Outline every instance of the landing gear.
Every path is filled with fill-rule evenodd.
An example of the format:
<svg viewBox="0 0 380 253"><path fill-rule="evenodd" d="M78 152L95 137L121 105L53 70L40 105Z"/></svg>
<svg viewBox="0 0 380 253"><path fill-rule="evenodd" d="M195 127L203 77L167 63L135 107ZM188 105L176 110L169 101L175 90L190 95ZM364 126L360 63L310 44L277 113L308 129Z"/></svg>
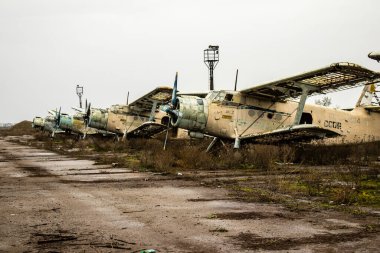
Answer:
<svg viewBox="0 0 380 253"><path fill-rule="evenodd" d="M209 145L207 149L206 148L206 153L210 151L211 149L219 139L218 137L214 137L214 138L210 144Z"/></svg>
<svg viewBox="0 0 380 253"><path fill-rule="evenodd" d="M214 138L207 148L206 151L206 153L210 152L210 150L214 147L216 143L221 143L223 147L227 150L226 144L219 138L218 137L214 137Z"/></svg>
<svg viewBox="0 0 380 253"><path fill-rule="evenodd" d="M236 139L235 137L234 148L235 149L240 149L240 145L241 147L240 143L240 139L237 137Z"/></svg>

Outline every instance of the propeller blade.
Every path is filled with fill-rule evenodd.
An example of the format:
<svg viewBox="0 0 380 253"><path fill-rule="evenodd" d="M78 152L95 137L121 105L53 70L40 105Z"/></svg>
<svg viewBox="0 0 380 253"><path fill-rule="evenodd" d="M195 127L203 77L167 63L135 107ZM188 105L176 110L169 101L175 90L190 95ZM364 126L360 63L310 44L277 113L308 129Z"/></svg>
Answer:
<svg viewBox="0 0 380 253"><path fill-rule="evenodd" d="M176 108L177 100L177 86L178 76L178 72L176 72L175 79L173 87L171 105L169 106L164 106L164 111L168 113L169 114L169 118L167 126L166 133L163 150L166 150L166 147L168 138L169 128L172 116L173 117L178 117L178 112L174 110Z"/></svg>
<svg viewBox="0 0 380 253"><path fill-rule="evenodd" d="M167 141L168 137L169 128L170 122L170 118L169 118L167 126L165 139L164 144L163 150L166 150Z"/></svg>
<svg viewBox="0 0 380 253"><path fill-rule="evenodd" d="M90 102L86 111L86 116L89 117L90 117L91 111L91 104Z"/></svg>
<svg viewBox="0 0 380 253"><path fill-rule="evenodd" d="M58 124L57 121L58 123L58 109L56 108L55 112L55 116L54 121L55 119L54 124L55 122L54 128L56 128Z"/></svg>
<svg viewBox="0 0 380 253"><path fill-rule="evenodd" d="M60 126L61 116L61 106L58 113L57 124L58 128Z"/></svg>
<svg viewBox="0 0 380 253"><path fill-rule="evenodd" d="M83 117L85 124L86 128L86 130L89 124L91 113L91 103L87 104L89 105L86 105L85 115Z"/></svg>
<svg viewBox="0 0 380 253"><path fill-rule="evenodd" d="M177 84L178 72L176 72L175 79L173 87L172 96L171 104L172 104L174 110L175 106L177 97Z"/></svg>

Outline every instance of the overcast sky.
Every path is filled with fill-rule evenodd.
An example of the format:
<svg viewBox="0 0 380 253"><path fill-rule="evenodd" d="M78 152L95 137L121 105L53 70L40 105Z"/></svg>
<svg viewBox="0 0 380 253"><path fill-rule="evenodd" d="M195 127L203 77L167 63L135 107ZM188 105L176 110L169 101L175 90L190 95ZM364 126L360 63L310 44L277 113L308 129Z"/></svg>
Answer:
<svg viewBox="0 0 380 253"><path fill-rule="evenodd" d="M356 63L373 70L380 71L380 64L366 57L369 52L380 50L380 1L376 0L312 0L274 1L232 0L228 1L216 0L85 0L0 0L0 122L16 122L26 119L31 120L35 115L46 116L47 110L61 106L64 111L71 111L70 106L79 106L75 90L77 84L84 86L84 95L97 107L107 107L113 104L126 103L126 94L130 91L130 102L159 85L172 86L175 72L179 72L179 91L208 91L208 71L203 62L203 50L211 44L220 45L220 62L215 71L215 89L233 89L236 69L239 69L238 90L328 65L334 62L347 61ZM343 107L353 107L361 90L356 89L331 95L334 104ZM314 103L315 96L307 100Z"/></svg>

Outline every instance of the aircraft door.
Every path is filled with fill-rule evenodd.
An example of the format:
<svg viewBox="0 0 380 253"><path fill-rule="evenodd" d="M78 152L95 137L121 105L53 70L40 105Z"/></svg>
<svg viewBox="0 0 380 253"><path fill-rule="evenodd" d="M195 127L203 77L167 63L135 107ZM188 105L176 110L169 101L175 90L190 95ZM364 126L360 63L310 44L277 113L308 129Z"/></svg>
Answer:
<svg viewBox="0 0 380 253"><path fill-rule="evenodd" d="M212 135L223 137L235 137L235 124L237 109L237 104L232 102L233 94L227 94L223 90L215 97L210 105L210 110L209 108L210 115L209 120L207 124L208 132Z"/></svg>

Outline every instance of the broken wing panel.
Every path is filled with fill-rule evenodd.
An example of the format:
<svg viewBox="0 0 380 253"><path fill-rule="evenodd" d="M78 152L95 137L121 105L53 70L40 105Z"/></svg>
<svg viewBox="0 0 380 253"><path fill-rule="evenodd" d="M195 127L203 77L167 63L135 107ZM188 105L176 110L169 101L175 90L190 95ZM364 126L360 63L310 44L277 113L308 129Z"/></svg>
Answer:
<svg viewBox="0 0 380 253"><path fill-rule="evenodd" d="M167 103L170 101L172 94L172 88L168 87L157 87L157 88L138 99L129 104L129 106L130 110L135 112L138 113L145 112L149 112L153 109L152 108L154 102L157 102L157 105Z"/></svg>
<svg viewBox="0 0 380 253"><path fill-rule="evenodd" d="M261 143L276 143L282 142L305 141L309 141L314 139L318 139L336 137L340 135L333 131L326 129L322 128L319 126L308 124L303 125L297 125L293 127L289 127L280 129L277 129L273 131L267 132L251 135L241 137L241 140L254 142Z"/></svg>
<svg viewBox="0 0 380 253"><path fill-rule="evenodd" d="M147 138L166 130L167 126L158 123L152 122L145 122L138 127L127 133L127 137L129 138L140 137Z"/></svg>
<svg viewBox="0 0 380 253"><path fill-rule="evenodd" d="M290 98L296 98L302 95L302 86L306 86L308 89L308 95L317 94L325 94L331 92L353 88L359 86L375 83L380 81L380 72L375 72L352 63L334 63L327 67L304 73L280 80L268 83L240 91L254 97L272 100L275 101L281 101Z"/></svg>
<svg viewBox="0 0 380 253"><path fill-rule="evenodd" d="M380 112L380 106L377 106L373 105L371 106L367 106L363 107L368 111L373 112Z"/></svg>

